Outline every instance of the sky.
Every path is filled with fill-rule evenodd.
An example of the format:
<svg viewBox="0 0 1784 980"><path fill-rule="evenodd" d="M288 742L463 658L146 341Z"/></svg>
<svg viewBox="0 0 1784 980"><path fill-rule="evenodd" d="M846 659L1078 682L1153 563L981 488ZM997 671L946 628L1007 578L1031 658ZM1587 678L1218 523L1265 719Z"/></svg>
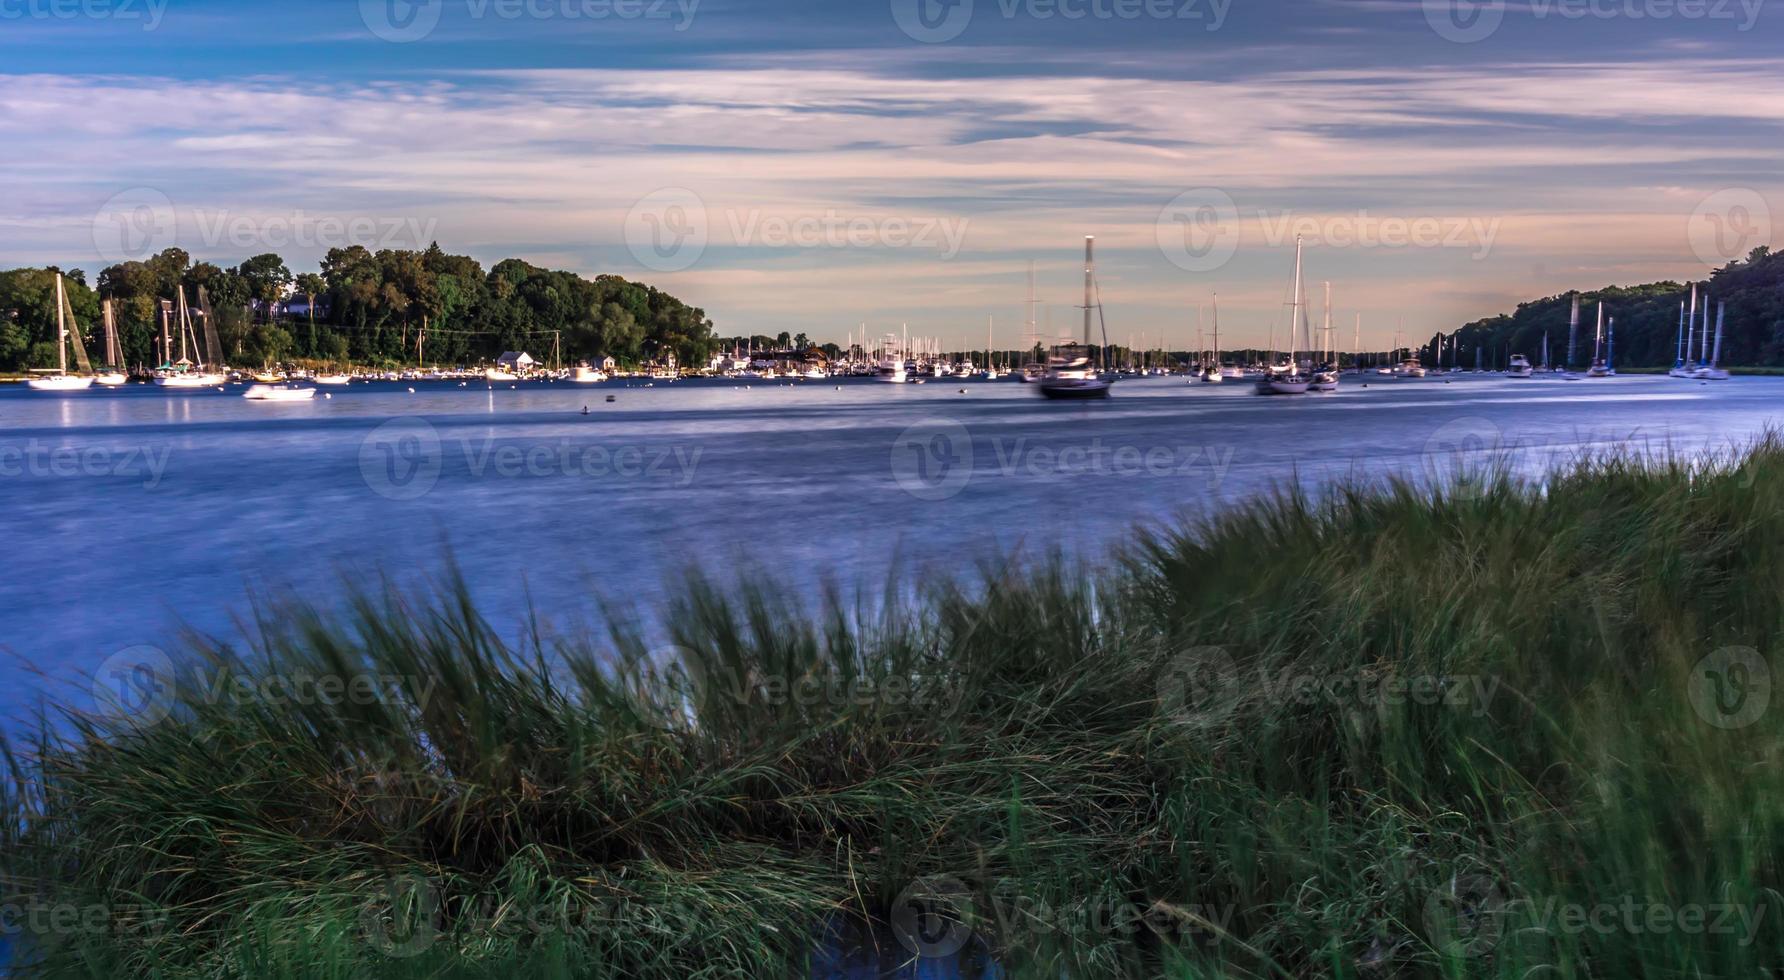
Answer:
<svg viewBox="0 0 1784 980"><path fill-rule="evenodd" d="M90 271L172 245L220 265L272 250L302 273L332 247L425 248L644 280L706 310L721 335L803 333L820 342L908 329L954 348L1026 345L1030 310L1046 338L1081 324L1084 237L1096 236L1099 294L1110 341L1189 350L1204 343L1218 303L1223 347L1262 343L1283 331L1300 235L1312 321L1321 322L1327 285L1339 344L1380 348L1576 288L1697 277L1771 239L1774 206L1784 209L1784 13L1756 0L575 0L0 0L0 268L51 264Z"/></svg>

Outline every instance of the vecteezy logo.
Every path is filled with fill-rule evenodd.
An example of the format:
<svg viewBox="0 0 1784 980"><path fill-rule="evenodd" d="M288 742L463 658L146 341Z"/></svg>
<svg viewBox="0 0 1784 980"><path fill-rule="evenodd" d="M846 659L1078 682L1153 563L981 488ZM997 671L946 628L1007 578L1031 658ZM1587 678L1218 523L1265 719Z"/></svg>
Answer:
<svg viewBox="0 0 1784 980"><path fill-rule="evenodd" d="M1474 43L1492 36L1500 26L1505 16L1505 0L1423 0L1422 4L1425 18L1430 27L1443 39L1460 44Z"/></svg>
<svg viewBox="0 0 1784 980"><path fill-rule="evenodd" d="M893 443L890 459L892 473L900 489L922 500L937 501L952 498L967 486L973 476L975 457L971 433L961 423L946 419L925 419L903 430Z"/></svg>
<svg viewBox="0 0 1784 980"><path fill-rule="evenodd" d="M1484 875L1468 874L1454 877L1444 888L1432 891L1425 904L1425 922L1433 945L1449 960L1481 956L1492 950L1500 940L1504 926L1505 899L1494 880Z"/></svg>
<svg viewBox="0 0 1784 980"><path fill-rule="evenodd" d="M1706 656L1695 665L1689 680L1689 692L1692 706L1703 720L1716 727L1726 729L1743 728L1759 720L1769 706L1772 679L1769 664L1757 650L1749 647L1723 647Z"/></svg>
<svg viewBox="0 0 1784 980"><path fill-rule="evenodd" d="M1178 195L1160 211L1155 228L1158 246L1167 259L1182 270L1193 272L1209 272L1224 266L1237 250L1240 237L1239 219L1236 206L1231 196L1216 188L1204 187L1186 191Z"/></svg>
<svg viewBox="0 0 1784 980"><path fill-rule="evenodd" d="M171 200L163 193L153 188L137 187L120 192L107 200L95 214L92 229L94 245L102 260L111 264L143 260L176 243L177 217Z"/></svg>
<svg viewBox="0 0 1784 980"><path fill-rule="evenodd" d="M105 659L93 676L92 689L95 713L99 718L142 728L152 726L168 716L175 702L177 681L173 663L166 653L154 646L138 645L121 650Z"/></svg>
<svg viewBox="0 0 1784 980"><path fill-rule="evenodd" d="M1692 213L1688 230L1691 246L1696 257L1706 264L1717 267L1747 255L1752 248L1771 239L1771 220L1766 199L1755 190L1744 188L1727 188L1716 192L1705 198Z"/></svg>
<svg viewBox="0 0 1784 980"><path fill-rule="evenodd" d="M890 5L893 18L902 31L912 39L924 43L940 43L952 40L964 32L973 17L973 0L891 0Z"/></svg>
<svg viewBox="0 0 1784 980"><path fill-rule="evenodd" d="M917 879L895 898L890 915L890 924L901 945L915 956L926 958L947 958L961 951L971 939L974 909L972 893L963 882L945 875L932 875Z"/></svg>
<svg viewBox="0 0 1784 980"><path fill-rule="evenodd" d="M1161 706L1168 717L1177 724L1199 727L1215 724L1232 712L1236 704L1238 673L1237 664L1224 647L1204 646L1183 651L1172 659L1158 681L1157 692Z"/></svg>
<svg viewBox="0 0 1784 980"><path fill-rule="evenodd" d="M1502 431L1491 421L1477 417L1463 417L1444 424L1426 440L1423 452L1424 468L1433 488L1442 488L1454 499L1471 500L1480 498L1491 484L1494 472L1493 459L1501 445Z"/></svg>
<svg viewBox="0 0 1784 980"><path fill-rule="evenodd" d="M657 190L639 200L625 218L624 237L633 257L645 267L658 272L677 272L693 266L700 258L708 241L708 216L703 200L694 191L676 187Z"/></svg>
<svg viewBox="0 0 1784 980"><path fill-rule="evenodd" d="M360 0L360 14L367 28L380 39L394 43L406 43L420 40L430 35L439 24L445 0Z"/></svg>
<svg viewBox="0 0 1784 980"><path fill-rule="evenodd" d="M423 418L406 417L387 421L376 428L362 441L359 452L359 465L365 484L376 493L391 500L404 501L418 499L430 491L439 477L442 466L441 442L435 428Z"/></svg>
<svg viewBox="0 0 1784 980"><path fill-rule="evenodd" d="M370 945L385 956L399 959L415 957L431 947L439 935L442 922L439 888L432 879L418 874L409 873L394 876L388 880L382 894L367 902L361 910L360 925Z"/></svg>

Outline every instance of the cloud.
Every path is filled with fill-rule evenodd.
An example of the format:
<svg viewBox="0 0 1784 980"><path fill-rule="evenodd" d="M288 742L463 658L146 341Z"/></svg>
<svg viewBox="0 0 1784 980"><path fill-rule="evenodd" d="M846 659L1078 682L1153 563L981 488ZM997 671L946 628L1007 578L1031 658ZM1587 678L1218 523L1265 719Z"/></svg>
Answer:
<svg viewBox="0 0 1784 980"><path fill-rule="evenodd" d="M0 93L0 138L10 147L15 195L0 208L0 262L97 265L89 225L99 204L126 187L156 187L176 203L185 236L200 212L262 217L293 213L428 221L446 246L490 259L512 254L659 280L630 261L622 233L628 211L659 187L688 187L704 200L716 242L695 268L665 280L735 331L781 323L836 337L864 316L899 315L935 326L982 321L985 308L1007 304L1028 258L1060 257L1068 270L1079 234L1096 232L1104 243L1110 292L1142 330L1183 329L1186 296L1220 289L1236 324L1275 314L1284 216L1319 223L1432 218L1496 222L1496 243L1485 259L1441 250L1327 249L1328 275L1349 280L1348 300L1380 313L1417 297L1439 323L1498 311L1464 306L1590 284L1599 271L1681 276L1694 271L1682 222L1699 200L1722 186L1747 186L1773 194L1784 81L1773 61L1677 59L1636 63L1431 66L1368 70L1262 71L1215 80L1048 74L943 75L925 50L916 69L885 53L849 67L840 55L768 56L687 70L571 69L484 72L358 85L275 78L215 81L131 76L12 75ZM1230 195L1241 213L1239 257L1219 274L1190 277L1169 264L1156 247L1160 209L1182 190L1207 185ZM833 213L873 224L895 220L960 222L965 251L949 262L920 249L784 246L730 232ZM193 253L216 261L239 261L240 247L197 240ZM1723 127L1740 127L1741 141L1707 138ZM319 257L286 250L298 265Z"/></svg>

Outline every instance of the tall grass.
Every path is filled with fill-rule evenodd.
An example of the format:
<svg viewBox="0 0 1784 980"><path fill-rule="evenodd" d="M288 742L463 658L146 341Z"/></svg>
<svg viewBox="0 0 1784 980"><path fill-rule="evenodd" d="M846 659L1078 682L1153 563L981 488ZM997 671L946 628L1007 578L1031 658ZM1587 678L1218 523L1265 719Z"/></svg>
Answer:
<svg viewBox="0 0 1784 980"><path fill-rule="evenodd" d="M165 716L72 713L11 753L5 870L12 906L93 912L79 927L38 918L25 937L31 970L52 977L748 977L823 975L851 964L1041 977L1757 977L1784 962L1777 844L1784 816L1778 710L1752 711L1784 624L1784 446L1772 438L1726 460L1589 459L1535 487L1500 478L1435 495L1406 484L1262 501L1146 545L1098 573L1044 560L885 596L812 598L697 579L656 618L607 611L604 635L503 641L454 584L423 601L388 590L360 595L346 616L286 605L262 610L251 649L192 639ZM219 696L229 680L307 677L400 679L377 698Z"/></svg>

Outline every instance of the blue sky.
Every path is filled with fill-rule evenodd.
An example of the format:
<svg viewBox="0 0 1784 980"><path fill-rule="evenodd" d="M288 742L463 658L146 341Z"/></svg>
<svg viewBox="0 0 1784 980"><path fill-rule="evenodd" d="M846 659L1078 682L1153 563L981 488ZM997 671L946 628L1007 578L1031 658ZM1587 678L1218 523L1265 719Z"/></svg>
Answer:
<svg viewBox="0 0 1784 980"><path fill-rule="evenodd" d="M1268 0L866 0L857 4L726 0L303 0L274 4L193 0L0 0L0 141L8 160L0 214L0 266L52 263L90 269L169 243L223 264L275 250L307 272L329 245L425 246L647 280L707 309L723 333L801 331L823 340L900 329L980 345L991 315L1003 346L1023 341L1028 264L1055 333L1075 318L1082 236L1095 234L1111 338L1193 346L1199 310L1219 294L1224 342L1261 341L1281 321L1297 232L1306 238L1309 289L1317 303L1327 280L1345 344L1360 316L1366 344L1439 329L1570 288L1693 276L1770 238L1784 122L1783 15L1757 0Z"/></svg>

